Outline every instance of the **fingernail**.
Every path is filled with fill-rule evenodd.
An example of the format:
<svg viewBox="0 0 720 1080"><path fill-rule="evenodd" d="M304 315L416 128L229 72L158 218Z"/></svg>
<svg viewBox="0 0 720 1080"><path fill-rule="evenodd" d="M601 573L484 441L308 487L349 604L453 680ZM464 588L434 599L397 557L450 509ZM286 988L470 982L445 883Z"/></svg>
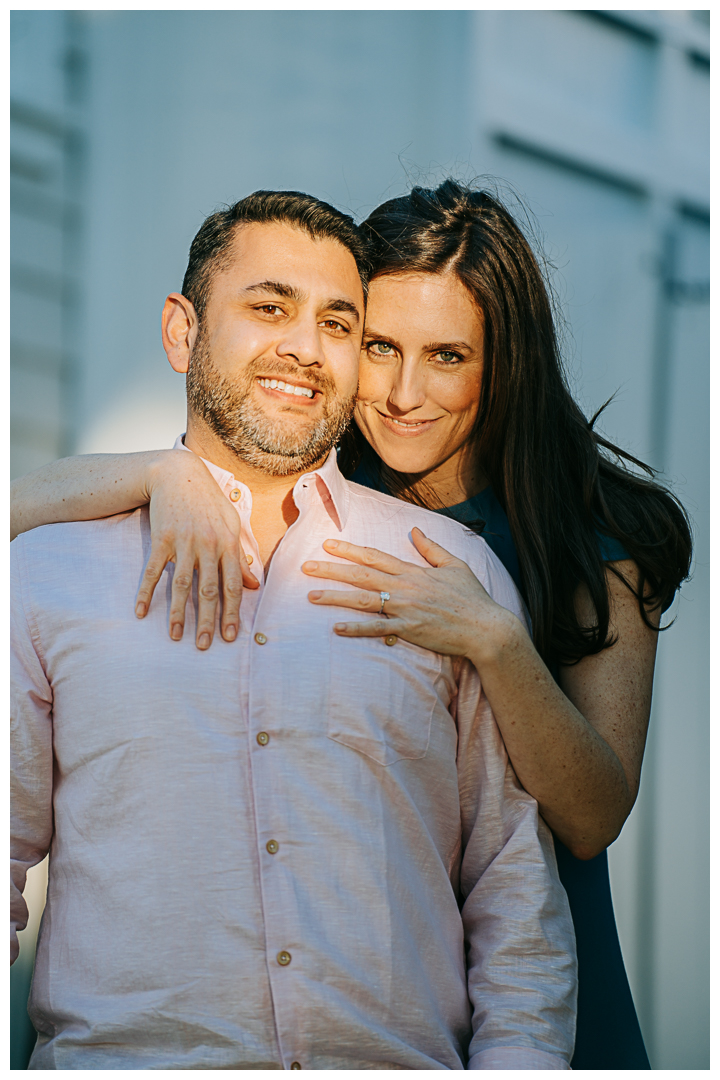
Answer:
<svg viewBox="0 0 720 1080"><path fill-rule="evenodd" d="M237 631L235 625L228 625L225 630L225 636L226 640L231 641L235 639Z"/></svg>
<svg viewBox="0 0 720 1080"><path fill-rule="evenodd" d="M326 540L324 546L326 548L334 548L338 546L338 541L334 540Z"/></svg>
<svg viewBox="0 0 720 1080"><path fill-rule="evenodd" d="M180 640L182 636L183 631L182 626L178 624L174 624L171 629L171 636L173 640Z"/></svg>
<svg viewBox="0 0 720 1080"><path fill-rule="evenodd" d="M347 629L347 624L343 623L339 623L334 625L334 630L339 633L345 632Z"/></svg>
<svg viewBox="0 0 720 1080"><path fill-rule="evenodd" d="M312 591L308 594L308 598L312 601L316 601L322 597L322 591Z"/></svg>
<svg viewBox="0 0 720 1080"><path fill-rule="evenodd" d="M140 602L136 605L135 612L137 617L142 619L145 615L147 610L145 603Z"/></svg>
<svg viewBox="0 0 720 1080"><path fill-rule="evenodd" d="M318 563L310 561L305 563L303 569L308 572L315 572L318 568Z"/></svg>
<svg viewBox="0 0 720 1080"><path fill-rule="evenodd" d="M198 647L201 649L207 649L210 644L210 635L207 633L202 633L198 641Z"/></svg>

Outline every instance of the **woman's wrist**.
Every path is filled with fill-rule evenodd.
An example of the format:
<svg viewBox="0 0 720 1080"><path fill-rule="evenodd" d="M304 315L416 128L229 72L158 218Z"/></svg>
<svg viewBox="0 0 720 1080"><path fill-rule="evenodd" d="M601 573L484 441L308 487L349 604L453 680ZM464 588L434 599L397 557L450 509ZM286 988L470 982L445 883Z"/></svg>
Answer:
<svg viewBox="0 0 720 1080"><path fill-rule="evenodd" d="M149 502L159 482L167 479L169 472L177 472L181 475L186 476L192 475L198 467L206 468L195 454L190 453L186 450L173 448L149 452L144 468L144 481L143 492L146 497L145 501Z"/></svg>
<svg viewBox="0 0 720 1080"><path fill-rule="evenodd" d="M520 619L512 612L494 603L493 610L473 619L469 627L470 643L466 655L481 676L490 668L498 668L516 659L529 648L533 649L532 641Z"/></svg>

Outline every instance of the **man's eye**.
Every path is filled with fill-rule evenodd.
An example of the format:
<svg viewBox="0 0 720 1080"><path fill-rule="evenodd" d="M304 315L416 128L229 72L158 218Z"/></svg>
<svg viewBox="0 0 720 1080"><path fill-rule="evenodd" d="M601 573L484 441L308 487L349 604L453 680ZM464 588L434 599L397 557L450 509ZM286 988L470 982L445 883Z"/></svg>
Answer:
<svg viewBox="0 0 720 1080"><path fill-rule="evenodd" d="M282 312L282 309L278 305L270 304L260 306L259 310L266 314L271 315Z"/></svg>
<svg viewBox="0 0 720 1080"><path fill-rule="evenodd" d="M347 332L348 328L344 324L340 323L336 320L330 319L325 319L322 324L323 325L331 330L336 331Z"/></svg>

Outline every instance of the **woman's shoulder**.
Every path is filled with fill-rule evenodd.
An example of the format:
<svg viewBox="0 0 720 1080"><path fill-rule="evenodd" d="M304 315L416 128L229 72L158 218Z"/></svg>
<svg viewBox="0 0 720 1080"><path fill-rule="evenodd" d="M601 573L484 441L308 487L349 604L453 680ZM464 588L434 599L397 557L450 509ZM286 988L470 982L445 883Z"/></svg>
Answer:
<svg viewBox="0 0 720 1080"><path fill-rule="evenodd" d="M596 533L602 561L607 563L616 561L629 560L631 556L624 544L618 539L604 532L601 527L597 527Z"/></svg>
<svg viewBox="0 0 720 1080"><path fill-rule="evenodd" d="M440 511L444 516L449 517L477 533L486 543L511 576L517 588L522 592L522 581L517 551L506 513L492 488L488 486L470 499Z"/></svg>

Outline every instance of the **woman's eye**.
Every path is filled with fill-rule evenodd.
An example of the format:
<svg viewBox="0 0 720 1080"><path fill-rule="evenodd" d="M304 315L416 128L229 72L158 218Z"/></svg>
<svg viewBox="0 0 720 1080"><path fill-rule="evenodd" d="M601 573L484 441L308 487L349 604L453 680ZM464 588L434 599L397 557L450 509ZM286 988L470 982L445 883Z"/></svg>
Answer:
<svg viewBox="0 0 720 1080"><path fill-rule="evenodd" d="M436 354L436 358L442 362L447 364L460 362L463 358L454 352L444 351Z"/></svg>
<svg viewBox="0 0 720 1080"><path fill-rule="evenodd" d="M389 356L393 354L394 350L393 346L385 342L372 342L367 345L367 350L383 356Z"/></svg>

